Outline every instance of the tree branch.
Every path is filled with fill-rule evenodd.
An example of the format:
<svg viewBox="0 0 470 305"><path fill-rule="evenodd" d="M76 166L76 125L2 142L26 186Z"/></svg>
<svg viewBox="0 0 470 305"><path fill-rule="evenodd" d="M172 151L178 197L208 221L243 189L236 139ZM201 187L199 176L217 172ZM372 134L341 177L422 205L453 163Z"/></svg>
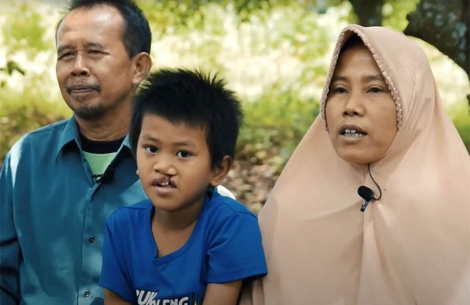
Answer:
<svg viewBox="0 0 470 305"><path fill-rule="evenodd" d="M404 32L407 35L413 36L431 44L444 54L450 58L466 72L470 81L470 2L467 0L421 0L414 12L408 14L407 18L409 23Z"/></svg>
<svg viewBox="0 0 470 305"><path fill-rule="evenodd" d="M358 19L358 24L365 26L381 26L382 24L383 16L382 12L384 0L349 0L353 8Z"/></svg>

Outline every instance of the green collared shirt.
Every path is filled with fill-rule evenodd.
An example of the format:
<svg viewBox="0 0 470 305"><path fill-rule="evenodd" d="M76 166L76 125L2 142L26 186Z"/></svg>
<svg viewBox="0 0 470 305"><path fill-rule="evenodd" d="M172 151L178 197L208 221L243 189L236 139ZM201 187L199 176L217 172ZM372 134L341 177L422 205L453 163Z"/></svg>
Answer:
<svg viewBox="0 0 470 305"><path fill-rule="evenodd" d="M136 163L132 156L127 137L124 141L110 166L114 169L108 177L99 182L92 178L92 171L84 156L80 143L80 137L75 119L71 118L39 129L24 136L12 147L3 164L0 176L0 304L5 305L19 304L24 305L99 305L103 304L103 291L98 285L102 263L101 251L106 220L113 211L122 206L138 202L146 198L136 174Z"/></svg>

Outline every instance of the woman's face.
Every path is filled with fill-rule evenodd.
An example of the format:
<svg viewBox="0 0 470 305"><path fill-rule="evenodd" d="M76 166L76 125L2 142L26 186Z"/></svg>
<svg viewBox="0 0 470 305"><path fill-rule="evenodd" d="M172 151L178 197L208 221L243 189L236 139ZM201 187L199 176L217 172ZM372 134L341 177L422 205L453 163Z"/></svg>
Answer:
<svg viewBox="0 0 470 305"><path fill-rule="evenodd" d="M338 155L347 162L363 165L375 162L383 158L394 140L397 133L396 105L385 81L369 49L364 46L355 46L343 51L340 55L332 80L326 104L326 120L330 139Z"/></svg>

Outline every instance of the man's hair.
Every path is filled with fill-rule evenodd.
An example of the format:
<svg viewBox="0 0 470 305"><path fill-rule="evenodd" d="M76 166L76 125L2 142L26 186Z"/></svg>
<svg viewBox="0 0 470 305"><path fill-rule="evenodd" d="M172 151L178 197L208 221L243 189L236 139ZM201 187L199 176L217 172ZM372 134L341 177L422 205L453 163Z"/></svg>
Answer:
<svg viewBox="0 0 470 305"><path fill-rule="evenodd" d="M68 7L66 14L59 22L57 26L56 33L60 25L67 14L78 9L90 9L99 6L109 6L118 10L122 17L124 22L124 25L122 33L122 40L129 58L132 58L139 53L143 52L150 53L152 36L147 18L145 16L142 11L133 0L72 0Z"/></svg>
<svg viewBox="0 0 470 305"><path fill-rule="evenodd" d="M130 144L135 155L143 121L144 115L149 114L157 115L175 124L184 124L191 127L203 128L206 133L207 143L211 157L211 164L213 168L219 166L226 155L234 158L237 140L243 119L243 112L240 100L236 96L234 92L226 88L226 84L224 80L217 78L217 73L213 76L205 74L198 70L178 69L160 69L149 76L147 85L142 88L134 98L132 120L129 135Z"/></svg>

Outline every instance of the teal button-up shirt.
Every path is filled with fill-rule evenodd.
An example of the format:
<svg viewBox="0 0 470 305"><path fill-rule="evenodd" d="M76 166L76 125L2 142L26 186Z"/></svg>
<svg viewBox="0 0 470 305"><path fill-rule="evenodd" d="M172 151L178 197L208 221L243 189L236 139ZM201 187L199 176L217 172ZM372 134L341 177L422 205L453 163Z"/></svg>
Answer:
<svg viewBox="0 0 470 305"><path fill-rule="evenodd" d="M114 179L106 179L97 184L92 178L92 172L80 147L80 137L75 119L71 118L42 128L25 135L15 144L7 155L1 170L0 181L0 305L20 304L25 305L103 305L103 291L98 285L102 262L101 251L106 220L111 213L121 206L138 202L144 199L145 195L136 174L136 164L131 154L127 137L110 166L114 168Z"/></svg>

